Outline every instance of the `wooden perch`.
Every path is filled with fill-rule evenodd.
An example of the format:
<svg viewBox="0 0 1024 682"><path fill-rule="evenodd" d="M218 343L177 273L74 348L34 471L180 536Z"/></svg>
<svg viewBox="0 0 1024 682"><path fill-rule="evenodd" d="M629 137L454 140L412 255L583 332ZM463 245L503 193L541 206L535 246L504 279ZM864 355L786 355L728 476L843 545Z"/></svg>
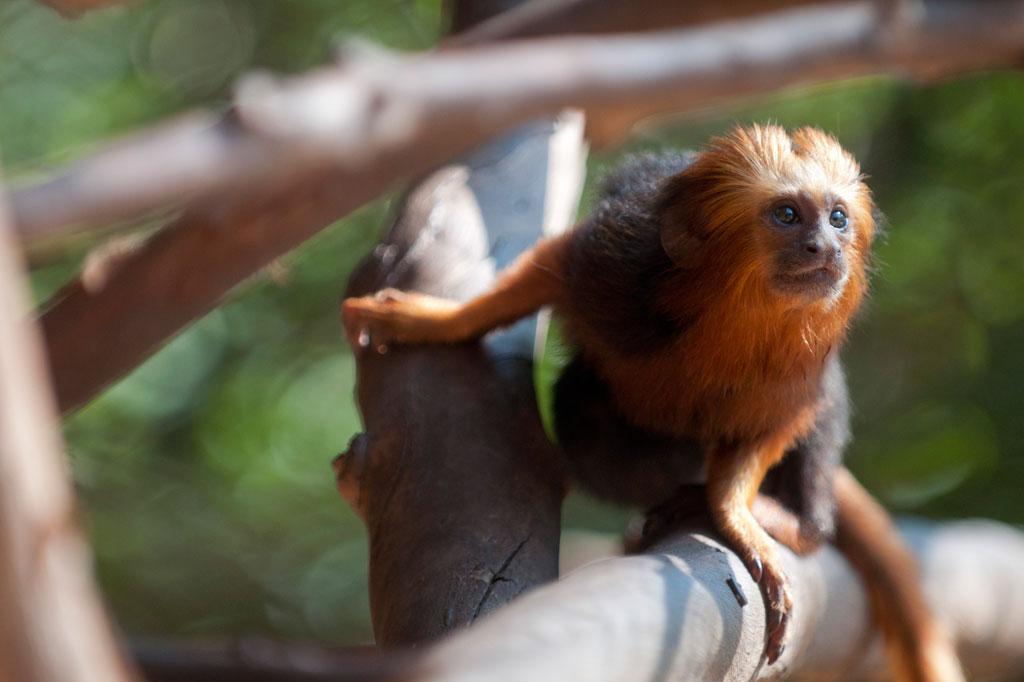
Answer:
<svg viewBox="0 0 1024 682"><path fill-rule="evenodd" d="M896 70L934 75L1018 62L1024 43L1024 2L1003 0L977 4L954 0L927 3L936 15L906 27L882 18L871 1L790 10L696 30L613 38L564 38L402 57L365 56L306 77L278 82L259 77L242 85L235 123L171 127L149 139L88 158L54 181L19 191L14 200L23 234L47 234L72 222L130 217L144 208L135 198L140 191L148 203L211 195L242 184L262 190L195 207L136 251L111 264L99 287L75 281L48 305L43 321L61 411L77 407L138 364L185 325L212 309L232 287L331 223L405 179L422 174L508 127L575 103L590 109L603 136L614 136L637 117L658 110L702 107L731 98L809 81ZM197 173L196 153L211 168L221 169L215 177ZM152 149L169 150L155 164ZM268 183L254 183L264 173Z"/></svg>
<svg viewBox="0 0 1024 682"><path fill-rule="evenodd" d="M10 229L0 189L0 679L22 682L85 682L89 680L122 681L132 677L121 660L112 632L92 583L88 548L78 529L71 486L60 441L60 433L43 359L41 338L30 316L29 298L19 248Z"/></svg>
<svg viewBox="0 0 1024 682"><path fill-rule="evenodd" d="M793 645L780 666L760 670L764 613L759 591L733 554L705 536L680 535L647 556L616 559L591 567L548 587L537 587L551 578L561 481L556 452L541 439L532 405L531 381L522 358L531 336L513 334L489 338L487 346L392 348L385 354L358 352L358 397L369 434L358 437L337 464L339 488L367 522L371 549L371 606L377 643L390 647L433 640L447 632L469 627L423 653L424 659L395 679L440 680L507 680L764 679L797 664L807 675L837 676L862 657L871 641L865 598L854 575L832 550L807 560L790 559L800 605ZM392 229L352 280L348 294L358 294L393 285L462 299L488 284L493 272L486 260L489 244L504 244L497 266L538 237L543 220L508 211L522 202L523 182L548 169L547 187L566 187L564 169L551 179L552 168L571 169L573 164L531 163L529 136L480 150L462 167L449 167L429 176L407 198ZM981 576L1017 595L1019 579L1005 571L1021 559L1020 536L985 525L977 535L955 533L955 542L925 556L929 570L952 567L951 573L934 573L965 585ZM983 616L969 632L958 615L975 613L959 601L952 610L960 639L999 661L991 670L1015 670L1020 663L1016 625L997 631L998 619ZM955 563L960 551L973 551L975 537L997 554L993 561L968 565ZM921 537L934 541L948 537L947 530L926 530ZM731 581L750 603L741 609L727 581ZM507 607L493 611L533 587L535 591ZM496 344L512 342L512 356ZM416 566L416 580L409 580L408 566ZM538 200L528 192L527 207ZM519 167L501 168L516 159Z"/></svg>
<svg viewBox="0 0 1024 682"><path fill-rule="evenodd" d="M785 553L795 598L790 645L779 662L766 668L761 661L764 633L764 610L760 594L738 557L710 536L699 531L677 535L646 554L598 561L533 592L429 650L410 677L425 682L459 682L471 680L553 682L571 679L590 682L623 682L637 680L737 681L775 679L788 673L807 680L862 679L867 676L883 679L880 638L872 632L865 594L853 572L830 547L804 560ZM905 523L904 533L921 559L932 605L953 631L971 678L1014 678L1024 673L1024 537L1020 532L994 522L968 521L945 524Z"/></svg>

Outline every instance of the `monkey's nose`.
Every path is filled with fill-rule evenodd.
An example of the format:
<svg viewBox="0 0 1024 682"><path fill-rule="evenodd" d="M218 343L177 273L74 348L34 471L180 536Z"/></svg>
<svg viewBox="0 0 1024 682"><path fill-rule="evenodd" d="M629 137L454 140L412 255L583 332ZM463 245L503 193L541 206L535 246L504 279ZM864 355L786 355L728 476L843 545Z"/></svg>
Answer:
<svg viewBox="0 0 1024 682"><path fill-rule="evenodd" d="M828 267L834 263L838 255L837 246L824 239L815 237L801 242L798 248L796 259L800 264L798 269L807 270Z"/></svg>
<svg viewBox="0 0 1024 682"><path fill-rule="evenodd" d="M802 243L802 250L807 257L815 257L824 261L828 261L838 256L839 246L835 241L819 235L808 239Z"/></svg>

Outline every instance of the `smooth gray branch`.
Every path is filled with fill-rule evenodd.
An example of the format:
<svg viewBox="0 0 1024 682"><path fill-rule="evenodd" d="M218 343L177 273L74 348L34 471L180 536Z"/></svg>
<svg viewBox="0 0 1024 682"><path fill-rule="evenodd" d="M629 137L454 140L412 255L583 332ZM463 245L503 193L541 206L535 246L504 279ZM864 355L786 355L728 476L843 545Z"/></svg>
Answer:
<svg viewBox="0 0 1024 682"><path fill-rule="evenodd" d="M764 611L761 595L737 556L711 536L699 531L676 535L647 554L606 559L585 566L549 586L540 587L468 629L450 637L426 654L416 679L432 682L502 681L506 680L616 682L639 680L739 681L776 679L787 675L816 680L883 678L880 638L873 632L865 595L855 574L831 547L801 560L786 552L786 566L796 598L789 645L779 662L769 667L763 665ZM971 678L1012 678L1024 671L1024 535L1004 525L986 521L965 521L942 524L919 522L903 524L904 533L923 564L928 595L939 616L951 627Z"/></svg>

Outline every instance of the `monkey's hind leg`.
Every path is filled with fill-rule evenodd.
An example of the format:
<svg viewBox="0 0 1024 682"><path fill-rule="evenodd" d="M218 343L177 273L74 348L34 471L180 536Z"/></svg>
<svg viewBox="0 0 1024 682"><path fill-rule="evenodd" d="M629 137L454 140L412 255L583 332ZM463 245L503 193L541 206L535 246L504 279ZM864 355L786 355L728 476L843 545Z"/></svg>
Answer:
<svg viewBox="0 0 1024 682"><path fill-rule="evenodd" d="M568 232L557 237L541 241L530 250L525 252L501 275L491 290L469 302L461 303L423 294L387 289L370 296L346 299L342 305L342 316L348 338L353 345L365 346L371 343L379 347L392 342L405 343L455 343L476 338L491 330L511 323L534 312L543 305L557 302L564 297L564 261L572 233Z"/></svg>
<svg viewBox="0 0 1024 682"><path fill-rule="evenodd" d="M873 611L885 638L886 651L896 680L900 682L961 682L965 679L950 636L933 615L926 601L916 561L895 528L889 515L844 467L836 472L837 529L835 545L861 576L870 598Z"/></svg>

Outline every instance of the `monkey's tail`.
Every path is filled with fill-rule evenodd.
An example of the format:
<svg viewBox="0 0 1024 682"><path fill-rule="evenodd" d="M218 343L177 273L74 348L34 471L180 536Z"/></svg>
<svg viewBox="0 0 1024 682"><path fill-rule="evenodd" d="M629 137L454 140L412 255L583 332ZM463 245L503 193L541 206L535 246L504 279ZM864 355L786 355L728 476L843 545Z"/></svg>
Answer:
<svg viewBox="0 0 1024 682"><path fill-rule="evenodd" d="M856 570L866 587L874 615L883 633L886 652L895 679L901 682L962 682L965 678L951 638L943 625L936 620L926 602L916 560L902 540L889 515L844 467L837 471L835 482L837 510L836 546Z"/></svg>

